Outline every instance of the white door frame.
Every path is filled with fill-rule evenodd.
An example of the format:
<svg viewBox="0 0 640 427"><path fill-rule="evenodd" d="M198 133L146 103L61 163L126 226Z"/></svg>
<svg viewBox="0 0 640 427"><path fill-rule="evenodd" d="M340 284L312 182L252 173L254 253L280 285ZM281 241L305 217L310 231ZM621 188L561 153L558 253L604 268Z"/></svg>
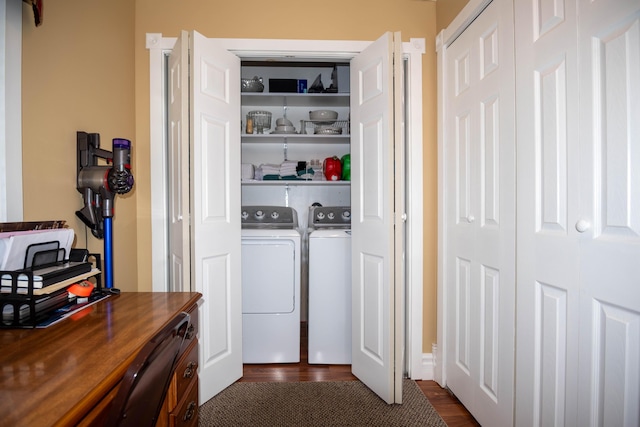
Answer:
<svg viewBox="0 0 640 427"><path fill-rule="evenodd" d="M405 348L407 359L406 367L409 377L416 380L433 378L433 368L431 364L423 365L422 341L423 251L423 201L422 59L425 49L425 39L412 39L407 43L403 43L403 53L407 62L407 101L406 122L410 124L406 130L406 192L407 196L406 207L407 213L406 230L407 240L406 257L407 299L406 308L407 322ZM165 291L169 289L168 263L167 204L166 136L163 131L166 127L165 100L165 56L173 47L177 37L164 37L159 33L146 33L146 44L150 57L150 153L152 258L152 291ZM217 39L221 46L243 58L262 58L292 56L302 56L309 59L349 60L372 42L368 41L336 41L268 39Z"/></svg>
<svg viewBox="0 0 640 427"><path fill-rule="evenodd" d="M0 222L14 222L23 220L22 138L21 90L22 30L22 20L23 6L22 2L0 0L0 108L3 112L0 116Z"/></svg>

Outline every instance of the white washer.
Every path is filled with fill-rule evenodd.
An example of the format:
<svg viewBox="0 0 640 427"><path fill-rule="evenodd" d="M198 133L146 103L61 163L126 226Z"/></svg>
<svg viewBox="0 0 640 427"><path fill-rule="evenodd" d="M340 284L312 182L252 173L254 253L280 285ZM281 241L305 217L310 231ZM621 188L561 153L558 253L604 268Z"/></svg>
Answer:
<svg viewBox="0 0 640 427"><path fill-rule="evenodd" d="M297 214L293 208L274 206L243 206L242 211L242 295L243 331L243 363L296 363L300 361L300 279L301 237L298 227Z"/></svg>
<svg viewBox="0 0 640 427"><path fill-rule="evenodd" d="M311 228L309 235L309 307L308 330L308 363L313 364L351 364L351 246L350 211L349 207L310 207L309 224Z"/></svg>

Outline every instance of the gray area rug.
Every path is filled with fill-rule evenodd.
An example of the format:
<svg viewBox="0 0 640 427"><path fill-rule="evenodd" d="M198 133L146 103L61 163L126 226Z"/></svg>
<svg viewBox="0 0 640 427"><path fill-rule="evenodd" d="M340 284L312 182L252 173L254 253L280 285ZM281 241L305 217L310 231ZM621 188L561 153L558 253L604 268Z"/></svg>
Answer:
<svg viewBox="0 0 640 427"><path fill-rule="evenodd" d="M315 426L400 426L404 427L421 426L447 426L413 380L403 380L403 404L388 405L359 381L313 382L281 383L274 382L262 383L243 382L235 383L208 401L200 407L199 426L267 426L271 427L292 426L300 427Z"/></svg>

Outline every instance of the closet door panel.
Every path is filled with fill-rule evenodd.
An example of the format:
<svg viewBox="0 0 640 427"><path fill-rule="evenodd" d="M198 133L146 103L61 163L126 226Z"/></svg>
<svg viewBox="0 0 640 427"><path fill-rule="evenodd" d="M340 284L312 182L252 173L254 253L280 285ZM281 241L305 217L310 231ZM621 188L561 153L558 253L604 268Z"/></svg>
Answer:
<svg viewBox="0 0 640 427"><path fill-rule="evenodd" d="M567 167L568 163L567 154L567 147L568 125L567 120L566 61L562 59L534 71L535 81L534 103L535 107L535 152L536 169L535 173L536 181L535 185L536 231L543 234L566 236L567 232L567 212L568 208L567 191Z"/></svg>
<svg viewBox="0 0 640 427"><path fill-rule="evenodd" d="M489 98L482 101L480 105L481 123L482 123L481 138L480 166L481 190L480 200L481 204L481 227L486 228L495 229L499 227L500 223L500 171L499 167L500 157L500 138L499 133L500 105L498 96L494 95Z"/></svg>
<svg viewBox="0 0 640 427"><path fill-rule="evenodd" d="M561 4L538 2L516 2L516 25L524 30L516 35L516 73L518 129L518 263L516 424L528 425L639 425L640 421L637 405L640 398L640 289L636 284L640 273L639 195L640 161L640 126L636 117L640 117L640 3L630 0L577 0Z"/></svg>
<svg viewBox="0 0 640 427"><path fill-rule="evenodd" d="M567 329L566 325L567 313L567 290L545 283L535 282L535 311L536 315L534 340L535 344L533 371L536 382L534 386L536 396L540 395L540 401L536 402L538 411L536 425L547 426L559 426L564 425L565 415L565 394L566 390L565 369L567 349Z"/></svg>
<svg viewBox="0 0 640 427"><path fill-rule="evenodd" d="M582 65L580 83L581 105L581 126L580 215L573 221L580 237L581 286L580 325L579 425L640 425L638 406L640 399L640 287L637 282L640 274L640 139L640 3L633 0L601 0L596 2L579 0L580 22L579 58Z"/></svg>
<svg viewBox="0 0 640 427"><path fill-rule="evenodd" d="M469 111L465 111L459 116L455 118L457 122L455 140L455 156L456 164L455 169L456 175L455 198L457 200L456 209L457 214L456 219L458 225L467 225L471 220L471 201L472 193L471 182L473 174L471 168L471 117Z"/></svg>
<svg viewBox="0 0 640 427"><path fill-rule="evenodd" d="M593 163L596 189L598 190L595 201L595 238L620 238L637 242L640 234L640 170L630 166L640 164L640 147L637 142L637 136L640 132L640 124L637 119L640 115L640 80L640 22L636 19L622 25L592 40L591 47L592 61L591 65L593 78L591 86L594 99L594 106L591 117L594 132L593 139L595 146Z"/></svg>
<svg viewBox="0 0 640 427"><path fill-rule="evenodd" d="M577 233L569 220L576 216L578 205L574 196L578 190L576 155L580 155L577 142L578 122L578 96L576 41L576 7L574 1L532 0L514 2L515 12L516 90L517 134L517 231L516 378L516 425L549 426L575 425L578 387L577 371L568 368L578 360L578 333L579 265Z"/></svg>
<svg viewBox="0 0 640 427"><path fill-rule="evenodd" d="M510 2L494 0L462 35L447 48L446 58L447 75L452 77L445 82L447 96L445 132L445 205L447 246L445 268L448 307L446 356L447 360L447 384L481 424L499 426L513 424L513 398L515 306L515 160L512 23Z"/></svg>

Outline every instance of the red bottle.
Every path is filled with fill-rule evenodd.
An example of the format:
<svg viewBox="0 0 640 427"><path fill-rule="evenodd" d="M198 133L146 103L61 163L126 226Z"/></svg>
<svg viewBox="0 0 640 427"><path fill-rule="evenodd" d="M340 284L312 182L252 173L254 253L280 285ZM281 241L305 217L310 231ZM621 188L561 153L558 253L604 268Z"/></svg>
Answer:
<svg viewBox="0 0 640 427"><path fill-rule="evenodd" d="M336 156L325 158L323 165L323 171L325 176L327 180L331 181L335 181L340 180L342 172L342 168L340 159Z"/></svg>

